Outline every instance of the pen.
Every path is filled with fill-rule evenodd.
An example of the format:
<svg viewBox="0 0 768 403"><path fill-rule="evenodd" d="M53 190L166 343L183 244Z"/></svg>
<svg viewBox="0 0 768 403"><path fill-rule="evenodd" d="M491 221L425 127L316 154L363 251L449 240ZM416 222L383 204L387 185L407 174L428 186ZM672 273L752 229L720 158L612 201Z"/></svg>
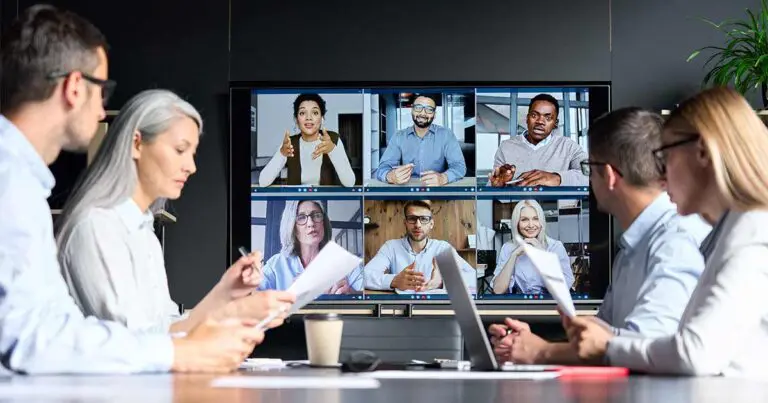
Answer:
<svg viewBox="0 0 768 403"><path fill-rule="evenodd" d="M248 254L248 250L245 247L241 246L238 249L238 250L242 257L247 257L249 253ZM260 274L260 272L255 263L254 262L251 266L254 272Z"/></svg>

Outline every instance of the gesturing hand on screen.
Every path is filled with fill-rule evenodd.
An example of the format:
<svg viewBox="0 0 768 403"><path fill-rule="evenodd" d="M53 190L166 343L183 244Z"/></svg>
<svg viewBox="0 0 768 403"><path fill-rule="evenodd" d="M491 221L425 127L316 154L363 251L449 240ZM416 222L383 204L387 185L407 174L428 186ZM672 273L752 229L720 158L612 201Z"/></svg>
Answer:
<svg viewBox="0 0 768 403"><path fill-rule="evenodd" d="M439 173L434 171L425 171L421 173L420 181L428 186L441 186L445 185L448 181L447 175L443 173Z"/></svg>
<svg viewBox="0 0 768 403"><path fill-rule="evenodd" d="M343 279L334 284L326 293L329 294L339 295L348 293L352 290L346 278Z"/></svg>
<svg viewBox="0 0 768 403"><path fill-rule="evenodd" d="M394 168L389 171L386 176L387 182L393 184L405 184L410 180L414 165L412 164L405 164Z"/></svg>
<svg viewBox="0 0 768 403"><path fill-rule="evenodd" d="M335 147L335 145L328 134L326 129L323 129L321 134L319 135L321 142L317 145L312 154L312 160L322 156L324 154L330 153Z"/></svg>
<svg viewBox="0 0 768 403"><path fill-rule="evenodd" d="M520 177L521 181L516 185L521 186L559 186L561 183L561 179L559 174L555 173L538 170L533 170L523 173Z"/></svg>
<svg viewBox="0 0 768 403"><path fill-rule="evenodd" d="M442 287L442 277L438 268L437 263L435 258L433 258L432 265L432 270L431 274L430 279L424 286L420 287L416 290L417 292L422 291L426 291Z"/></svg>
<svg viewBox="0 0 768 403"><path fill-rule="evenodd" d="M498 187L504 187L513 177L517 168L513 165L509 164L504 164L494 169L489 175L489 181L491 186Z"/></svg>
<svg viewBox="0 0 768 403"><path fill-rule="evenodd" d="M290 139L289 132L287 129L285 132L283 141L280 150L281 154L285 157L293 157L294 155L294 151L293 144L292 146Z"/></svg>
<svg viewBox="0 0 768 403"><path fill-rule="evenodd" d="M424 285L425 282L423 273L416 272L414 266L415 262L408 266L394 277L390 286L392 289L407 290L416 290Z"/></svg>

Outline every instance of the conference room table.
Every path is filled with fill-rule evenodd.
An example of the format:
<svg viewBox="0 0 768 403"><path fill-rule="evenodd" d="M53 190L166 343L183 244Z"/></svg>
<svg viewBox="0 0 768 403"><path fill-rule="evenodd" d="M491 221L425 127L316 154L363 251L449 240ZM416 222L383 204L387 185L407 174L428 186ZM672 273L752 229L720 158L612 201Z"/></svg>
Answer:
<svg viewBox="0 0 768 403"><path fill-rule="evenodd" d="M632 375L628 377L597 379L568 379L530 380L381 379L377 389L259 389L224 387L212 387L211 383L219 377L322 377L336 378L342 375L338 370L306 369L273 371L241 371L231 374L210 375L206 374L159 374L104 376L92 375L70 376L17 376L0 378L0 402L24 401L77 402L219 402L317 403L346 402L382 403L431 402L449 403L520 402L554 403L559 402L646 402L650 403L663 402L730 403L742 401L759 402L768 401L768 382L757 380L714 378L660 377Z"/></svg>

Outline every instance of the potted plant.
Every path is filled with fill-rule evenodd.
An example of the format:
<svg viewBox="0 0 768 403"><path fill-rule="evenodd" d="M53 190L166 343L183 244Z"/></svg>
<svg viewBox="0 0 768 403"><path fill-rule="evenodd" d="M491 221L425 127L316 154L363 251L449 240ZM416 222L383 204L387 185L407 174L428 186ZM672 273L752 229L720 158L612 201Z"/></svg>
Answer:
<svg viewBox="0 0 768 403"><path fill-rule="evenodd" d="M705 63L704 67L715 61L715 64L702 80L704 84L710 83L723 86L733 83L735 89L744 95L749 92L759 88L764 109L768 107L768 5L765 0L761 0L761 9L756 13L746 8L748 19L731 21L724 21L718 24L707 19L701 19L724 34L726 41L724 46L706 46L695 51L688 57L687 61L691 61L703 51L714 51Z"/></svg>

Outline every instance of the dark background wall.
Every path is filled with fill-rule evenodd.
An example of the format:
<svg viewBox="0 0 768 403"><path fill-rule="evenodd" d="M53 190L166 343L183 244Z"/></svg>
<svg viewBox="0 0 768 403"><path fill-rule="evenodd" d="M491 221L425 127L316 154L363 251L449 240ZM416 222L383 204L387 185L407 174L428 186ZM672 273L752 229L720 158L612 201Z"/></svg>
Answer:
<svg viewBox="0 0 768 403"><path fill-rule="evenodd" d="M187 185L183 197L170 205L180 221L169 227L166 239L166 262L172 297L190 307L216 282L227 265L227 201L228 127L227 94L228 80L373 80L416 81L421 80L468 81L610 81L613 86L613 108L634 105L666 109L700 89L703 58L686 64L685 58L697 47L721 43L723 37L694 17L702 16L715 20L744 16L744 7L758 8L759 0L554 0L544 3L503 0L431 4L408 1L387 1L381 8L369 2L329 1L269 2L269 10L262 2L245 0L218 1L138 0L127 2L84 0L51 1L93 20L106 34L111 44L109 74L119 82L110 109L118 109L130 96L143 89L157 86L177 91L202 111L206 130L198 155L198 172ZM36 2L2 0L2 20L5 24L20 10ZM71 169L56 173L62 182L78 174Z"/></svg>

